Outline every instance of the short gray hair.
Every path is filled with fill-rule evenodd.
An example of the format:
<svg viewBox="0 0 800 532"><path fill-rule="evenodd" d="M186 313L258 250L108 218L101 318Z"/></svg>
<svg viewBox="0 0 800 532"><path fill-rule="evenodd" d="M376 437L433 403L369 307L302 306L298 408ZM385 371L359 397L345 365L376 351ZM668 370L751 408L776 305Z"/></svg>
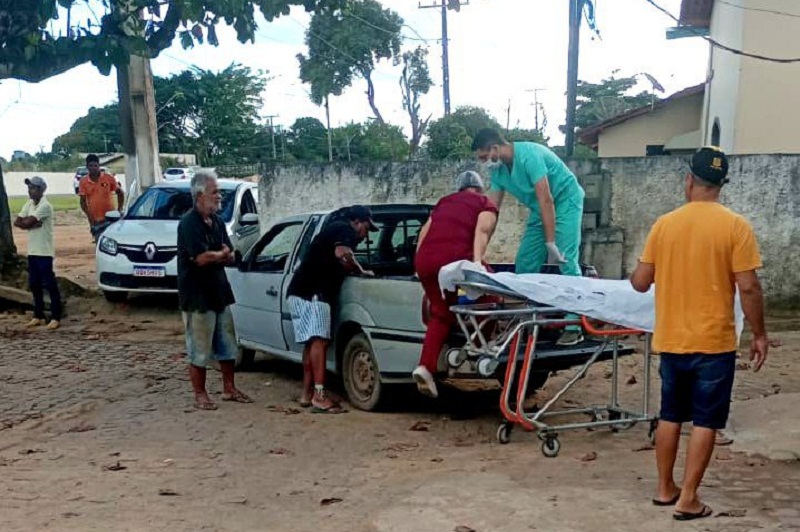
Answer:
<svg viewBox="0 0 800 532"><path fill-rule="evenodd" d="M484 188L483 178L476 172L471 170L467 170L458 175L456 181L456 188L458 191L462 191L468 188L475 188L483 190Z"/></svg>
<svg viewBox="0 0 800 532"><path fill-rule="evenodd" d="M202 170L195 173L191 180L191 192L193 203L196 203L199 194L204 193L206 190L209 182L218 180L218 176L216 172L212 170Z"/></svg>

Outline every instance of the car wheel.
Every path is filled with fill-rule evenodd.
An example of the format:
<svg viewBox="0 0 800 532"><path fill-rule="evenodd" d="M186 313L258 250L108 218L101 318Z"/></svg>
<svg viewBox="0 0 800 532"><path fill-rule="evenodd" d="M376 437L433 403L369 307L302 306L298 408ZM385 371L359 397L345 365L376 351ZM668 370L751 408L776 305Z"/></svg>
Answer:
<svg viewBox="0 0 800 532"><path fill-rule="evenodd" d="M364 334L355 334L346 345L343 356L343 378L345 390L349 400L353 406L361 410L370 411L377 409L382 397L383 388L377 363L372 347Z"/></svg>
<svg viewBox="0 0 800 532"><path fill-rule="evenodd" d="M106 300L112 303L119 303L123 302L127 299L128 293L124 291L104 291L103 294Z"/></svg>
<svg viewBox="0 0 800 532"><path fill-rule="evenodd" d="M235 364L235 368L238 370L245 370L249 368L253 365L255 358L255 350L245 348L240 346L238 349Z"/></svg>

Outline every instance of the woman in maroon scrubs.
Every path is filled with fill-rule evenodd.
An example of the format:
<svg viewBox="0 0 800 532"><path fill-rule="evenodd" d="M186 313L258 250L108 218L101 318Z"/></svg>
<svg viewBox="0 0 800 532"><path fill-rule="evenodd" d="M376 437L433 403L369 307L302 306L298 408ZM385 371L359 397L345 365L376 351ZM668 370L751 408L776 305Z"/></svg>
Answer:
<svg viewBox="0 0 800 532"><path fill-rule="evenodd" d="M494 203L484 195L483 179L476 171L465 171L457 177L457 192L442 198L434 208L429 219L421 230L415 258L415 267L430 305L430 313L419 365L412 373L420 392L436 398L438 394L433 376L437 371L438 359L443 346L456 320L449 308L456 303L457 293L447 292L443 295L438 282L439 269L455 261L468 260L483 265L487 246L496 226L498 210Z"/></svg>

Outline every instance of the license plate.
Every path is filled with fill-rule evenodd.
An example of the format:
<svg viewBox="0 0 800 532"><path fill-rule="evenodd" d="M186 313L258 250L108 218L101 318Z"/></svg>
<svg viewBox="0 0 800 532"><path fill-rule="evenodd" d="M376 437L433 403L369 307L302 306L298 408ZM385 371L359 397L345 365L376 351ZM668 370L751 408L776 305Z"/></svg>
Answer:
<svg viewBox="0 0 800 532"><path fill-rule="evenodd" d="M136 277L154 277L158 278L166 276L166 272L165 267L159 266L134 266L133 275Z"/></svg>

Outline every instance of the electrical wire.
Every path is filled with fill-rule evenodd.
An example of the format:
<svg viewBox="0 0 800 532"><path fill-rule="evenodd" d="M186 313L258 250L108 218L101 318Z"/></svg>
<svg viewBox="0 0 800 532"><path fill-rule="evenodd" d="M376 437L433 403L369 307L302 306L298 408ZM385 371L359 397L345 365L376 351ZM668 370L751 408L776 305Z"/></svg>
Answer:
<svg viewBox="0 0 800 532"><path fill-rule="evenodd" d="M764 61L783 64L800 63L800 58L776 58L743 51L723 44L707 35L703 34L691 26L683 26L696 36L701 37L715 47L729 52L736 55ZM643 0L664 14L678 23L680 23L680 19L658 4L653 0Z"/></svg>
<svg viewBox="0 0 800 532"><path fill-rule="evenodd" d="M720 4L724 4L728 6L748 11L761 12L781 16L791 17L796 18L800 18L800 14L793 13L776 10L765 8L749 7L744 5L738 4L725 0L717 0Z"/></svg>
<svg viewBox="0 0 800 532"><path fill-rule="evenodd" d="M363 18L349 12L344 14L349 17L357 20L372 28L386 33L392 35L396 33L393 31L376 25ZM428 39L424 38L414 29L410 26L406 24L402 24L402 27L406 27L412 30L418 37L403 36L403 38L410 40L417 41L422 41L427 43L436 39Z"/></svg>

